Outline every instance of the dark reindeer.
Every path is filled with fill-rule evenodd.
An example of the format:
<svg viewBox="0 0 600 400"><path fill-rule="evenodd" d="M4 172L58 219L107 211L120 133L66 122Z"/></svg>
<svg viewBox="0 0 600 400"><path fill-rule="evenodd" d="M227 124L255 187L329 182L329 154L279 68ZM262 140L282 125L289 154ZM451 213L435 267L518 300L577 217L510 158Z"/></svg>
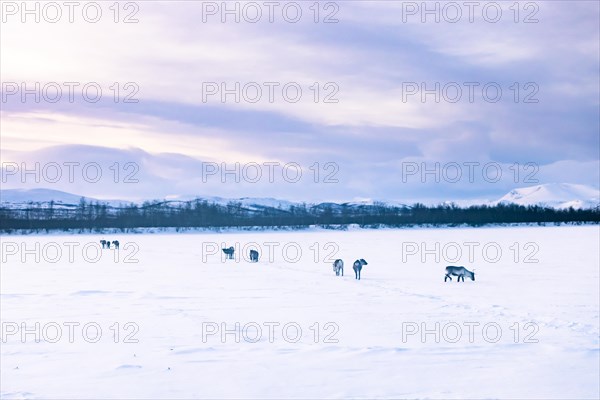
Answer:
<svg viewBox="0 0 600 400"><path fill-rule="evenodd" d="M228 259L233 259L234 252L234 248L232 245L231 247L222 249L222 250L226 255Z"/></svg>
<svg viewBox="0 0 600 400"><path fill-rule="evenodd" d="M106 248L107 242L107 241L103 239L104 240L100 240L100 243L102 247L102 249ZM110 246L110 242L108 242L109 244Z"/></svg>
<svg viewBox="0 0 600 400"><path fill-rule="evenodd" d="M336 274L336 276L343 276L343 267L344 265L343 260L339 259L336 259L333 264L333 270Z"/></svg>
<svg viewBox="0 0 600 400"><path fill-rule="evenodd" d="M118 240L114 240L113 242L112 240L112 244L116 247L114 248L118 250L119 248L119 246L120 244ZM109 244L110 246L110 243Z"/></svg>
<svg viewBox="0 0 600 400"><path fill-rule="evenodd" d="M250 261L253 262L258 262L259 256L259 252L253 249L251 250L250 251Z"/></svg>
<svg viewBox="0 0 600 400"><path fill-rule="evenodd" d="M444 281L446 282L448 278L452 282L452 276L457 276L457 282L460 282L461 278L464 283L465 276L469 277L473 281L475 281L475 273L467 270L464 266L447 266L445 270L446 272Z"/></svg>
<svg viewBox="0 0 600 400"><path fill-rule="evenodd" d="M356 260L353 265L353 269L355 273L355 279L356 279L360 280L361 272L363 266L369 264L363 259L358 259L360 260Z"/></svg>

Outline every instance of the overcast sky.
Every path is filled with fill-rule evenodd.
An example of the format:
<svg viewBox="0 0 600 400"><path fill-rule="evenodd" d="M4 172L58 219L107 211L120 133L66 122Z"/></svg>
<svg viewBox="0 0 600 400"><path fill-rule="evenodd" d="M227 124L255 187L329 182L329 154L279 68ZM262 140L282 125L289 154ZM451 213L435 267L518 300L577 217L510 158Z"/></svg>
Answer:
<svg viewBox="0 0 600 400"><path fill-rule="evenodd" d="M21 2L2 2L0 74L2 82L1 141L3 188L42 187L102 198L140 199L182 195L238 197L257 196L310 201L368 199L411 201L498 198L513 188L553 182L581 183L597 188L600 180L599 5L598 1L482 2L470 8L461 3L437 2L439 13L425 14L421 2L369 1L307 2L227 2L232 14L224 13L222 2L191 1L168 3L149 1L121 2L118 13L111 2L81 2L72 11L73 23L69 22L69 10L58 1L60 9L39 3L39 23L21 9ZM40 84L39 99L22 91L34 89ZM23 174L23 166L33 170L40 162L40 173ZM92 102L97 86L103 90L98 102ZM57 86L63 91L60 99L53 103ZM71 100L67 81L76 85ZM88 83L88 99L82 95L82 87ZM62 175L56 179L56 163ZM99 165L102 177L94 176Z"/></svg>

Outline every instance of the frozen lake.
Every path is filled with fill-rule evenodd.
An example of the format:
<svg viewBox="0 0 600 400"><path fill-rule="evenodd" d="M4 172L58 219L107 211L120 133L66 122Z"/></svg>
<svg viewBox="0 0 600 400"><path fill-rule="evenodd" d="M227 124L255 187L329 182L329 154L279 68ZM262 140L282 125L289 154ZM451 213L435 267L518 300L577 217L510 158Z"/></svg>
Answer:
<svg viewBox="0 0 600 400"><path fill-rule="evenodd" d="M1 295L1 398L373 398L600 398L599 307L600 228L596 226L455 228L427 229L218 233L2 236ZM445 265L462 265L475 272L476 280L444 282ZM368 260L360 281L355 280L351 265L358 257ZM121 250L98 250L99 239L120 240ZM336 277L330 263L338 257L345 261L345 277ZM224 260L220 247L236 247L236 259ZM258 263L246 261L250 247L262 254Z"/></svg>

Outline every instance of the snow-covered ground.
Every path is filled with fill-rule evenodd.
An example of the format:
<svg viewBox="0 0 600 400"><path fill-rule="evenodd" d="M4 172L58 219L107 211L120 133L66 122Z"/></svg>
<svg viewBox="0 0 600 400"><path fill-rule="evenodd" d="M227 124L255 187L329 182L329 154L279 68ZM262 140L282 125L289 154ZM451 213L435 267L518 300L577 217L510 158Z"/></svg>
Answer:
<svg viewBox="0 0 600 400"><path fill-rule="evenodd" d="M600 398L599 307L600 229L596 226L514 227L284 232L203 233L134 235L110 234L103 239L120 240L121 250L104 250L95 263L96 244L102 235L75 235L3 236L0 276L2 333L0 390L2 398L368 398ZM218 247L259 248L262 257L257 264L242 259L224 260ZM445 265L462 265L475 270L476 281L443 282ZM368 261L360 281L354 279L351 263L361 257ZM335 277L330 259L344 259L345 277Z"/></svg>

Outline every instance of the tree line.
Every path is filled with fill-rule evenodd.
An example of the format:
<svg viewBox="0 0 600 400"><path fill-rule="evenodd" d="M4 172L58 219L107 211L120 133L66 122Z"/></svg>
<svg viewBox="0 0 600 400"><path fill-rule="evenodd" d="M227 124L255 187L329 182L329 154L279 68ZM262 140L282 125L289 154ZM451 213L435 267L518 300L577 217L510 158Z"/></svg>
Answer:
<svg viewBox="0 0 600 400"><path fill-rule="evenodd" d="M600 223L600 208L590 209L559 209L537 206L524 206L513 204L479 205L463 208L453 204L429 206L422 204L415 204L411 206L394 206L383 203L376 203L367 205L324 203L316 205L294 205L289 208L264 207L258 206L248 207L234 201L224 205L200 199L186 202L150 201L144 203L115 206L99 202L89 202L82 198L78 204L69 206L55 203L33 203L15 208L4 206L0 208L0 231L9 232L16 230L69 230L73 229L95 231L111 228L125 230L140 228L202 228L225 227L303 227L314 225L340 225L357 224L364 227L381 226L398 227L427 224L436 225L462 225L478 226L490 224L527 223Z"/></svg>

